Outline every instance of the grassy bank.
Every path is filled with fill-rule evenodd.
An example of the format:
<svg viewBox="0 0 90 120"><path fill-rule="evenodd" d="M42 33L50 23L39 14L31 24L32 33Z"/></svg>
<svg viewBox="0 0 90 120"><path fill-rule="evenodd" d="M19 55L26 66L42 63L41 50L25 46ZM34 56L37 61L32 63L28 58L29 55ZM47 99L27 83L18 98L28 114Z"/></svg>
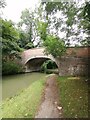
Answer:
<svg viewBox="0 0 90 120"><path fill-rule="evenodd" d="M13 98L5 100L2 104L2 110L3 114L2 117L5 118L25 118L23 117L27 118L31 118L34 117L35 114L39 105L41 100L42 94L44 88L45 82L45 78L41 79L43 80L38 80L33 83L26 89L21 92L16 96L13 97Z"/></svg>
<svg viewBox="0 0 90 120"><path fill-rule="evenodd" d="M85 82L84 78L68 77L59 77L58 80L59 92L60 98L60 102L63 108L63 116L66 118L84 118L88 117L88 86L87 82Z"/></svg>

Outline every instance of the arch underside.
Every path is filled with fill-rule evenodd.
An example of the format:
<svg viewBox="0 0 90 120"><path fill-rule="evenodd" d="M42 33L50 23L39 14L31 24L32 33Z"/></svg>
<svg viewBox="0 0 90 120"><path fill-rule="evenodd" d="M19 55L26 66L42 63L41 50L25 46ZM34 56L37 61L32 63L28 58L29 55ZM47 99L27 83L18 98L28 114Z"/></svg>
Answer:
<svg viewBox="0 0 90 120"><path fill-rule="evenodd" d="M47 60L51 60L55 62L55 61L47 57L37 57L35 58L29 59L25 64L25 70L26 68L25 72L27 72L40 71L41 69L41 65Z"/></svg>

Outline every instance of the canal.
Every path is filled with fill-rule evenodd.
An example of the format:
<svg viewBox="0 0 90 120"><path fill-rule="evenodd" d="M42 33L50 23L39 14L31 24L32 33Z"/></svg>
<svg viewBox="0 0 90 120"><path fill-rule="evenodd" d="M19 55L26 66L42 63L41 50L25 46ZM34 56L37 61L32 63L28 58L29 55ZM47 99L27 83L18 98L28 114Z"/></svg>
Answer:
<svg viewBox="0 0 90 120"><path fill-rule="evenodd" d="M12 97L17 94L21 91L29 86L34 82L37 80L45 78L46 74L42 73L29 73L25 74L13 75L8 76L4 76L2 79L2 100L6 100L4 99Z"/></svg>

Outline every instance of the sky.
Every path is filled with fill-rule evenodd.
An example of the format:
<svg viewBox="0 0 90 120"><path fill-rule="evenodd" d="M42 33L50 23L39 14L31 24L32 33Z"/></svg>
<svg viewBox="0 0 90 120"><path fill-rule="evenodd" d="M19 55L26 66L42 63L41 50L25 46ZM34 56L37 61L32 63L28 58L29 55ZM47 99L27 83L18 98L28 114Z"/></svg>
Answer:
<svg viewBox="0 0 90 120"><path fill-rule="evenodd" d="M36 5L37 7L38 3L42 0L5 0L7 5L6 6L3 10L3 17L9 20L10 18L13 22L18 23L20 20L21 13L24 9L25 11L25 7L26 8L34 9ZM83 1L85 0L80 0ZM75 0L77 1L79 0Z"/></svg>
<svg viewBox="0 0 90 120"><path fill-rule="evenodd" d="M20 20L21 12L27 8L28 9L29 8L33 10L35 7L36 6L40 3L41 0L6 0L6 4L7 4L5 8L1 11L3 11L3 18L6 18L7 20L11 20L16 23L20 22ZM61 36L64 37L65 35L65 34L61 32L60 33L60 38ZM81 3L85 0L80 0L81 1L83 1ZM79 1L79 0L76 0L78 1Z"/></svg>
<svg viewBox="0 0 90 120"><path fill-rule="evenodd" d="M3 17L9 20L11 19L12 21L18 23L20 20L21 12L26 8L34 9L36 7L34 6L38 4L40 0L6 0L6 4L7 4L5 8L3 10Z"/></svg>

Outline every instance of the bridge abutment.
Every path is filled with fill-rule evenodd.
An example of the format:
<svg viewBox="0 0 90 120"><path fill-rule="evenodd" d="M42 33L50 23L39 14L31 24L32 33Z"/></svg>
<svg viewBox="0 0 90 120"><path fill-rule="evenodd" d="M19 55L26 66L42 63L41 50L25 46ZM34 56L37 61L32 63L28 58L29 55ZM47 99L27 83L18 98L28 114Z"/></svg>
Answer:
<svg viewBox="0 0 90 120"><path fill-rule="evenodd" d="M61 58L55 61L58 61L57 64L58 62L58 66L59 76L88 76L86 75L90 74L89 68L88 65L89 67L90 58L84 58L70 57L63 57L65 58Z"/></svg>

